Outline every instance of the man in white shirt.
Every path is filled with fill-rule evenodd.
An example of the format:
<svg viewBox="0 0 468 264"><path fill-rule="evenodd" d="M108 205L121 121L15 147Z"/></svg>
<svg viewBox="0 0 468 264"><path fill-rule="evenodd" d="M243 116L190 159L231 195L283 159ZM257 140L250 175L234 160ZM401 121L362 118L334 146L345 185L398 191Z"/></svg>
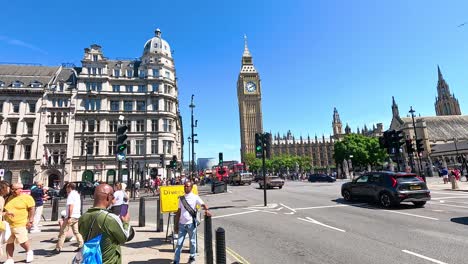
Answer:
<svg viewBox="0 0 468 264"><path fill-rule="evenodd" d="M205 211L205 215L212 216L207 207L199 196L191 192L192 190L192 183L188 180L184 185L184 189L185 195L180 197L179 200L178 210L176 214L175 219L178 224L175 228L175 232L178 233L178 237L177 246L175 251L174 264L179 264L180 258L180 254L182 249L186 234L189 233L190 245L190 257L187 263L195 263L196 243L196 223L194 223L194 219L190 213L186 209L182 201L182 197L184 197L190 207L196 212L196 206L198 205L202 207Z"/></svg>
<svg viewBox="0 0 468 264"><path fill-rule="evenodd" d="M74 234L78 242L78 249L74 252L78 252L83 246L84 242L82 236L79 232L78 227L78 221L81 215L80 213L81 209L81 199L80 195L76 190L76 183L68 183L65 188L67 193L66 211L66 215L63 223L60 229L60 232L58 237L58 241L55 249L53 253L59 254L63 246L66 236L67 231L71 227Z"/></svg>

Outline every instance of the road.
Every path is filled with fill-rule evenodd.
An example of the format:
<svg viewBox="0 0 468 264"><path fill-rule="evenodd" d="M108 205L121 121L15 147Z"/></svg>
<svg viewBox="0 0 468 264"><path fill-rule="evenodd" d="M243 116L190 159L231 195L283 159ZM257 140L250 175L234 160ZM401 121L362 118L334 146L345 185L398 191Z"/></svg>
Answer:
<svg viewBox="0 0 468 264"><path fill-rule="evenodd" d="M249 263L369 263L467 263L468 235L468 193L432 192L432 200L423 208L415 208L409 203L390 210L382 209L375 205L359 202L348 204L341 198L340 189L342 182L327 183L287 182L283 189L268 190L268 207L263 207L263 190L257 188L257 183L250 186L232 186L229 193L205 196L204 200L213 209L213 227L223 227L226 231L227 247L241 256Z"/></svg>

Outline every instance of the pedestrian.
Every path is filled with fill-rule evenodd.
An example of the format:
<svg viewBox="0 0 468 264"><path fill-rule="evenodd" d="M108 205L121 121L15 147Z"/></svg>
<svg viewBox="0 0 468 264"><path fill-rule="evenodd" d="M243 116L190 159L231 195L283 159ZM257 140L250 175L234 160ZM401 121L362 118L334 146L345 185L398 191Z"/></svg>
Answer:
<svg viewBox="0 0 468 264"><path fill-rule="evenodd" d="M63 247L66 237L67 232L70 227L78 242L78 248L74 251L77 252L83 247L83 238L79 232L78 226L78 222L81 215L81 199L80 195L76 190L76 183L70 182L64 187L67 193L66 210L66 216L62 225L60 229L57 242L56 247L53 251L54 254L59 254Z"/></svg>
<svg viewBox="0 0 468 264"><path fill-rule="evenodd" d="M173 264L179 264L180 256L185 238L186 234L189 233L190 245L190 255L188 263L195 263L196 243L196 231L197 227L196 214L196 206L198 205L202 207L205 211L205 215L212 216L206 205L198 195L192 193L192 183L188 180L184 185L184 196L179 197L179 201L178 210L175 217L175 222L179 224L175 226L175 232L178 233L177 247L176 247L174 259ZM192 211L192 214L189 212Z"/></svg>
<svg viewBox="0 0 468 264"><path fill-rule="evenodd" d="M122 204L124 204L124 200L126 196L126 194L122 188L122 183L118 182L117 181L114 185L114 191L113 195L114 197L113 204L111 208L111 212L115 214L115 215L119 215L120 213ZM127 199L128 201L128 196Z"/></svg>
<svg viewBox="0 0 468 264"><path fill-rule="evenodd" d="M140 182L137 180L135 183L135 197L138 198L139 196Z"/></svg>
<svg viewBox="0 0 468 264"><path fill-rule="evenodd" d="M19 183L16 183L11 186L11 191L9 196L5 202L4 211L7 212L6 217L6 221L9 223L11 231L11 235L6 242L7 259L3 264L14 264L13 255L14 251L14 247L15 240L26 252L26 262L28 263L33 261L34 257L34 253L30 246L28 235L28 229L30 229L34 220L34 216L35 202L31 195L26 194L22 194L23 184Z"/></svg>
<svg viewBox="0 0 468 264"><path fill-rule="evenodd" d="M43 208L44 200L45 202L48 198L48 197L45 193L46 189L44 188L43 183L42 181L37 181L35 185L31 188L31 195L33 198L35 202L35 209L34 220L33 225L30 231L30 233L34 233L41 232L39 228L39 224L42 217Z"/></svg>
<svg viewBox="0 0 468 264"><path fill-rule="evenodd" d="M10 193L10 184L6 181L2 180L1 182L0 180L0 223L2 227L4 230L0 232L0 256L4 256L4 244L5 240L9 238L10 232L9 234L10 228L3 222L4 218L4 215L9 214L6 212L4 212L5 199L3 198L6 196Z"/></svg>
<svg viewBox="0 0 468 264"><path fill-rule="evenodd" d="M118 264L122 263L121 247L119 246L126 242L129 236L130 230L129 222L130 218L129 212L123 216L118 216L105 209L112 205L114 198L114 192L112 187L107 184L101 184L96 187L94 194L94 205L79 219L79 231L83 237L91 239L102 233L100 244L103 264Z"/></svg>
<svg viewBox="0 0 468 264"><path fill-rule="evenodd" d="M441 174L443 178L444 184L447 184L448 182L448 177L449 173L447 168L445 167L443 167L441 171Z"/></svg>

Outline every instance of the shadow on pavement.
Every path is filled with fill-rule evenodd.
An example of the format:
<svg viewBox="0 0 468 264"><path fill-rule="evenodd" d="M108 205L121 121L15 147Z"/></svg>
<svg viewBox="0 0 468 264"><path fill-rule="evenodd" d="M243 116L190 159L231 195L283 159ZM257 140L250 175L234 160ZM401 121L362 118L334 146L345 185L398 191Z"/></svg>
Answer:
<svg viewBox="0 0 468 264"><path fill-rule="evenodd" d="M236 207L234 206L214 206L216 207L211 207L208 209L213 210L222 209Z"/></svg>
<svg viewBox="0 0 468 264"><path fill-rule="evenodd" d="M138 249L139 248L148 248L156 246L159 246L166 243L164 238L149 238L148 240L130 243L126 243L125 245L126 247Z"/></svg>
<svg viewBox="0 0 468 264"><path fill-rule="evenodd" d="M330 200L332 201L341 204L345 204L350 206L363 208L375 210L393 210L397 211L398 210L403 210L416 209L419 207L416 207L412 204L402 203L396 206L393 206L389 208L384 208L382 207L374 201L361 200L357 200L350 202L347 201L342 198L337 198L339 199ZM363 204L363 203L367 203L368 204Z"/></svg>
<svg viewBox="0 0 468 264"><path fill-rule="evenodd" d="M172 261L172 259L149 259L151 260L143 261L131 261L127 264L144 264L148 263L161 264L170 264Z"/></svg>
<svg viewBox="0 0 468 264"><path fill-rule="evenodd" d="M450 219L451 221L452 222L465 225L468 225L468 217L460 217L456 218L452 218Z"/></svg>

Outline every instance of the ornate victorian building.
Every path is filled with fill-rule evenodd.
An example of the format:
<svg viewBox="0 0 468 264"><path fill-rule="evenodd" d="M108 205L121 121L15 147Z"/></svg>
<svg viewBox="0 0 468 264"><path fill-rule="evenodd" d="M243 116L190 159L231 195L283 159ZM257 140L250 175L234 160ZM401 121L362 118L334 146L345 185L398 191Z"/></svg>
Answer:
<svg viewBox="0 0 468 264"><path fill-rule="evenodd" d="M459 104L458 99L455 98L455 95L450 93L450 90L448 85L444 79L438 65L438 77L437 92L438 96L436 97L435 108L436 114L437 116L452 115L461 115L460 107Z"/></svg>

